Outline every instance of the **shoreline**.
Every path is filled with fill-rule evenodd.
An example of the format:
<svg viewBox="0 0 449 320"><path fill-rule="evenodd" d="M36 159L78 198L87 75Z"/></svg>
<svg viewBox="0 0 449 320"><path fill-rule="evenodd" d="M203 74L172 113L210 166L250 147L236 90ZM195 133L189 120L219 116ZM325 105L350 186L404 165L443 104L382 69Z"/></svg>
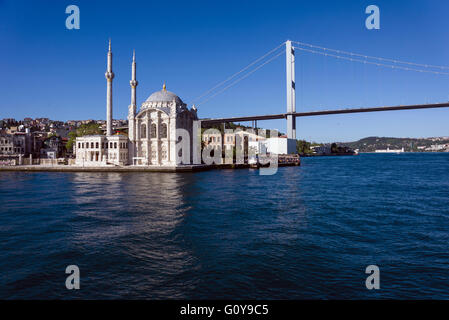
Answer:
<svg viewBox="0 0 449 320"><path fill-rule="evenodd" d="M20 172L170 172L174 173L187 172L196 172L212 170L229 169L257 169L249 164L225 164L205 165L187 165L179 167L164 167L160 166L156 167L146 166L135 166L113 167L85 167L62 165L44 166L46 165L31 165L9 166L0 166L0 172L9 172L13 171ZM278 167L293 166L300 166L300 164L292 163L278 163Z"/></svg>

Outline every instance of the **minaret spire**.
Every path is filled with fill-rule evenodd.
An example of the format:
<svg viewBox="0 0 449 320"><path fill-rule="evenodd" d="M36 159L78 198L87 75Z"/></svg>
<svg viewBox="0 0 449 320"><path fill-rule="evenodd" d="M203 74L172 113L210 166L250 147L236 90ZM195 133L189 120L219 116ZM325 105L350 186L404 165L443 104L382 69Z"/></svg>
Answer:
<svg viewBox="0 0 449 320"><path fill-rule="evenodd" d="M114 77L114 74L112 70L112 56L111 45L111 41L109 38L109 47L107 57L107 70L105 74L105 76L107 80L107 102L106 100L107 108L107 120L106 118L107 124L107 136L113 135L112 134L112 121L113 117L112 106L112 81Z"/></svg>
<svg viewBox="0 0 449 320"><path fill-rule="evenodd" d="M135 114L136 104L136 88L138 84L138 82L136 79L136 67L135 54L135 50L133 50L132 72L132 78L130 82L131 90L131 105L133 108Z"/></svg>

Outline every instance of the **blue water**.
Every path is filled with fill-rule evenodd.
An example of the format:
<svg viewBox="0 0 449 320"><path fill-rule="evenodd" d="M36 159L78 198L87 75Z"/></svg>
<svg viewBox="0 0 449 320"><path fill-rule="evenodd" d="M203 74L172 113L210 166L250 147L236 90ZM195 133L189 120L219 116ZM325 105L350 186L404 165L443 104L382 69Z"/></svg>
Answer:
<svg viewBox="0 0 449 320"><path fill-rule="evenodd" d="M257 170L228 170L181 174L159 173L38 173L0 172L0 299L140 298L147 299L209 299L232 298L303 299L440 298L449 299L449 154L407 154L395 155L365 154L352 157L303 158L301 167L280 168L274 176L259 176ZM65 289L65 267L74 264L79 266L81 274L81 290ZM380 290L367 290L365 286L365 267L372 264L380 267Z"/></svg>

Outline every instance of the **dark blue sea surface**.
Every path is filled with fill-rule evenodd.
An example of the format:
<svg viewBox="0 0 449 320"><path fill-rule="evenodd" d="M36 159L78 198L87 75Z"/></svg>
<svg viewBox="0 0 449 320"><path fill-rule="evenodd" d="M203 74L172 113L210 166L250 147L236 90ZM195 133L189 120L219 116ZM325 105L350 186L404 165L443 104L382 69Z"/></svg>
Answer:
<svg viewBox="0 0 449 320"><path fill-rule="evenodd" d="M282 167L274 176L260 176L257 170L225 170L194 173L46 173L0 172L0 299L70 299L75 298L124 299L219 299L224 298L289 299L370 299L374 298L423 299L434 298L449 299L449 153L432 154L363 154L358 156L303 158L301 167ZM365 286L365 267L373 264L380 267L380 290L368 290ZM69 265L78 265L81 275L81 290L67 290L65 268Z"/></svg>

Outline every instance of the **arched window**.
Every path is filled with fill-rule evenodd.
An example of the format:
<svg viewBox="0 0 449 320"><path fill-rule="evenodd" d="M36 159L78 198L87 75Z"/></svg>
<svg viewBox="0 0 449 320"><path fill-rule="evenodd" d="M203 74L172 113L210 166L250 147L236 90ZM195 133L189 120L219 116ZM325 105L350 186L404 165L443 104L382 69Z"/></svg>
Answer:
<svg viewBox="0 0 449 320"><path fill-rule="evenodd" d="M167 138L167 124L165 123L164 122L161 126L161 130L160 137L163 138Z"/></svg>
<svg viewBox="0 0 449 320"><path fill-rule="evenodd" d="M146 124L142 124L141 127L141 135L140 133L141 138L146 138L146 127L147 129Z"/></svg>
<svg viewBox="0 0 449 320"><path fill-rule="evenodd" d="M151 129L150 136L152 138L156 138L156 125L157 124L153 123L150 128Z"/></svg>

